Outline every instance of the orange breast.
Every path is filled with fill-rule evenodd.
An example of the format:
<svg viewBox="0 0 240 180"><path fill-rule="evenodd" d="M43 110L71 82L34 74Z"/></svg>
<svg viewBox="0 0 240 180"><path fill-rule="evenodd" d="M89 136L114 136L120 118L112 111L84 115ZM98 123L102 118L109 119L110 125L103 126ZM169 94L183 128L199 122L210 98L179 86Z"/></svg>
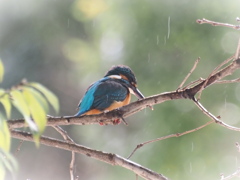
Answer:
<svg viewBox="0 0 240 180"><path fill-rule="evenodd" d="M131 95L129 92L125 100L123 101L119 101L121 102L116 101L110 106L107 108L105 109L111 111L112 110L123 106L129 104L129 103L131 99Z"/></svg>
<svg viewBox="0 0 240 180"><path fill-rule="evenodd" d="M93 109L89 111L88 111L82 115L86 115L99 114L103 112L97 109Z"/></svg>

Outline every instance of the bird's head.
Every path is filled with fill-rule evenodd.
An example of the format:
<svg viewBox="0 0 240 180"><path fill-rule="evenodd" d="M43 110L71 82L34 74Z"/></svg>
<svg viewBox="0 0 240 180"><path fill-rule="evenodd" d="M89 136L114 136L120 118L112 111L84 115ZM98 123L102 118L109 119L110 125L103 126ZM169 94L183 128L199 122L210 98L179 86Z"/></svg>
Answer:
<svg viewBox="0 0 240 180"><path fill-rule="evenodd" d="M143 99L144 97L142 93L137 89L137 81L135 76L133 72L128 66L122 65L116 65L118 66L113 66L106 74L104 77L109 77L115 79L122 79L124 83L125 81L128 87L130 92L135 95L138 99Z"/></svg>

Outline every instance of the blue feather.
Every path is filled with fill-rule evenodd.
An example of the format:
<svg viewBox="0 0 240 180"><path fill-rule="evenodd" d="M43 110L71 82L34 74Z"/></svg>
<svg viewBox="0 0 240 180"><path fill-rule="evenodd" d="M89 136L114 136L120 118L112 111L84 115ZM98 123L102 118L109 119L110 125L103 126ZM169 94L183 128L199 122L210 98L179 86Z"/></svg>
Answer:
<svg viewBox="0 0 240 180"><path fill-rule="evenodd" d="M126 99L128 92L129 94L128 88L118 82L123 80L110 79L106 81L101 83L100 83L94 94L94 97L93 108L97 109L102 111L107 108L113 103L116 101L119 102L125 100L125 97Z"/></svg>
<svg viewBox="0 0 240 180"><path fill-rule="evenodd" d="M105 81L110 78L109 77L105 77L101 79L90 86L86 92L84 96L79 105L79 109L78 113L73 116L79 116L85 113L90 110L93 104L94 100L94 94L97 88L101 82Z"/></svg>

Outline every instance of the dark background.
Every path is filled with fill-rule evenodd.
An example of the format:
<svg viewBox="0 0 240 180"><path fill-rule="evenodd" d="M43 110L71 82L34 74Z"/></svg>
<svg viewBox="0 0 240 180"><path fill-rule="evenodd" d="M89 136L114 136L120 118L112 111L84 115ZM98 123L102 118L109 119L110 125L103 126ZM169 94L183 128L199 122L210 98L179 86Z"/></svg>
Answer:
<svg viewBox="0 0 240 180"><path fill-rule="evenodd" d="M215 27L206 24L200 25L196 23L196 19L205 18L216 21L237 24L236 17L240 16L240 0L205 0L199 1L183 0L179 1L169 0L156 1L152 0L123 0L119 1L109 0L44 0L40 1L22 0L1 0L0 5L0 55L5 67L5 76L1 87L8 88L19 83L23 78L43 84L56 94L59 98L61 109L59 115L75 115L77 105L89 84L101 78L112 65L123 64L130 66L133 70L138 80L138 87L145 96L149 96L163 92L175 90L189 71L197 58L201 57L200 63L187 82L193 81L201 77L206 78L215 67L235 52L239 36L239 31L223 27ZM174 180L180 179L191 180L203 179L207 180L220 179L221 172L227 175L235 171L239 166L239 154L234 142L239 141L240 134L224 128L215 123L201 130L178 138L173 138L147 145L137 151L131 160L160 173ZM99 150L118 154L126 158L138 143L155 138L192 129L201 125L210 120L190 100L177 100L154 106L154 111L147 109L128 118L129 125L107 126L92 125L88 126L75 126L63 127L77 143ZM55 179L62 180L69 179L69 165L72 153L41 145L38 150L33 143L24 142L17 156L19 167L16 179L46 180ZM224 84L211 86L203 92L201 101L213 114L221 116L223 121L234 126L240 126L240 119L239 96L240 84ZM81 177L78 179L99 180L135 179L135 175L131 172L120 167L115 167L78 154L75 169L75 174ZM45 135L61 138L53 129L47 128ZM12 153L16 151L19 141L12 139ZM11 118L21 118L20 114L14 112ZM231 78L239 77L238 71ZM57 115L52 110L51 115Z"/></svg>

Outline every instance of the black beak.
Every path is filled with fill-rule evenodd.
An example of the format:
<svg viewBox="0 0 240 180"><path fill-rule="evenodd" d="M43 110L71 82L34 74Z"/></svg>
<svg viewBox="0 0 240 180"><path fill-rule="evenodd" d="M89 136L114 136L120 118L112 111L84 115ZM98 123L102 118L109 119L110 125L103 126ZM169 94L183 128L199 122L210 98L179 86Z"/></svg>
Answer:
<svg viewBox="0 0 240 180"><path fill-rule="evenodd" d="M134 86L131 86L131 90L132 90L134 95L140 100L145 98L141 92ZM146 105L152 110L153 110L153 106L149 105Z"/></svg>
<svg viewBox="0 0 240 180"><path fill-rule="evenodd" d="M138 99L144 99L145 98L143 94L134 86L133 86L130 88L134 91L133 92Z"/></svg>

